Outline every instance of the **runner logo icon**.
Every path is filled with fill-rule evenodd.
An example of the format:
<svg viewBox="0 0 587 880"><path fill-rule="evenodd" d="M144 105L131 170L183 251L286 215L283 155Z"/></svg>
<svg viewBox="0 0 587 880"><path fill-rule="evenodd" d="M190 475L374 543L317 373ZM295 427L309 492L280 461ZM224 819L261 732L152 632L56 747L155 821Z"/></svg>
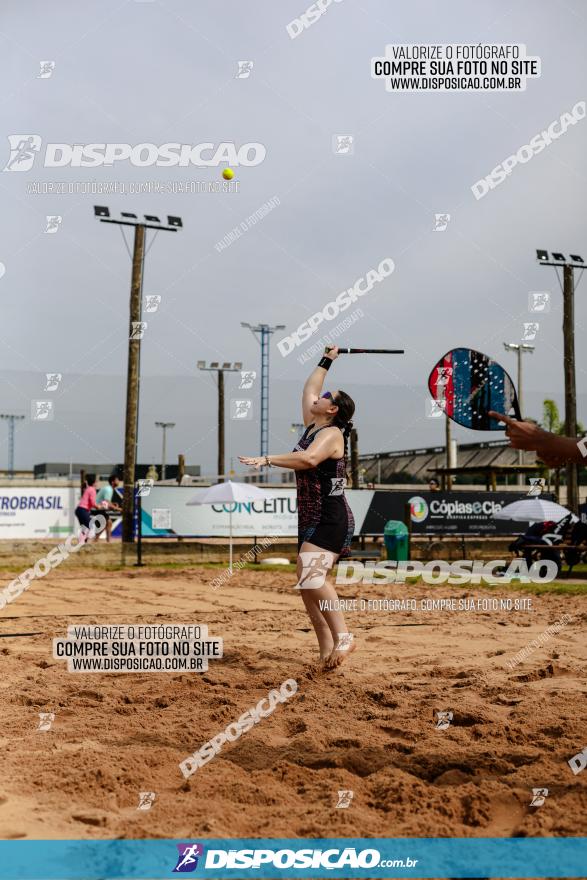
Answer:
<svg viewBox="0 0 587 880"><path fill-rule="evenodd" d="M203 847L201 844L189 843L176 844L179 853L177 863L173 870L174 873L193 872L197 868L198 860L203 854Z"/></svg>

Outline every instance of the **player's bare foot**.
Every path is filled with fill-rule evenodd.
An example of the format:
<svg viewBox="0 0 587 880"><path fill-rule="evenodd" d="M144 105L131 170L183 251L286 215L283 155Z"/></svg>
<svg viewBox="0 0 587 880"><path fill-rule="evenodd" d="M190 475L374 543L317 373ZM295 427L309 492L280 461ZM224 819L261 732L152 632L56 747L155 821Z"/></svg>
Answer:
<svg viewBox="0 0 587 880"><path fill-rule="evenodd" d="M328 632L328 638L322 638L319 646L320 656L320 663L324 663L328 659L332 653L335 645L334 640Z"/></svg>
<svg viewBox="0 0 587 880"><path fill-rule="evenodd" d="M323 669L334 669L343 663L356 648L353 634L349 633L340 634L336 644L329 656L323 661Z"/></svg>

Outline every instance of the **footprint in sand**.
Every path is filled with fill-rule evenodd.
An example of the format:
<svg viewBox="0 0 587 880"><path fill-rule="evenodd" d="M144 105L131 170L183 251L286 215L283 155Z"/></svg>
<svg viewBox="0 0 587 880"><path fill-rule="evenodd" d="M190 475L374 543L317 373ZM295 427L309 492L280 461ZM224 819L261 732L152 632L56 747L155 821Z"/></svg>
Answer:
<svg viewBox="0 0 587 880"><path fill-rule="evenodd" d="M492 802L490 810L491 815L489 824L484 827L484 836L489 837L510 837L515 836L517 830L526 815L526 811L515 798L508 798Z"/></svg>
<svg viewBox="0 0 587 880"><path fill-rule="evenodd" d="M389 735L406 743L411 744L414 742L414 736L408 733L403 729L388 725L384 724L380 724L379 726L381 730L382 730Z"/></svg>

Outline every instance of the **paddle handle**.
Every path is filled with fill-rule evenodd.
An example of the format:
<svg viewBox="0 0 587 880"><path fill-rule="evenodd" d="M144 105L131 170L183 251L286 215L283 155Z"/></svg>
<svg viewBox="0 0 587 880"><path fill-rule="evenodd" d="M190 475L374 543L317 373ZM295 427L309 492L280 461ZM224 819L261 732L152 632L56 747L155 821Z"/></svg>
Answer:
<svg viewBox="0 0 587 880"><path fill-rule="evenodd" d="M379 349L357 348L338 348L338 354L347 353L347 354L362 353L393 354L402 354L406 352L403 350ZM332 351L333 346L326 346L326 352Z"/></svg>

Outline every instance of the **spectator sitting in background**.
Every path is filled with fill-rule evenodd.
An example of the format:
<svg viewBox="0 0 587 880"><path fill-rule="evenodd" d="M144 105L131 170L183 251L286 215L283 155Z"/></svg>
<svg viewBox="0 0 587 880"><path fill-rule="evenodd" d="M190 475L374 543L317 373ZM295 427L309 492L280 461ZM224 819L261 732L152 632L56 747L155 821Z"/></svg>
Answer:
<svg viewBox="0 0 587 880"><path fill-rule="evenodd" d="M440 486L438 480L435 478L431 478L429 481L429 491L436 492L436 491L440 491Z"/></svg>
<svg viewBox="0 0 587 880"><path fill-rule="evenodd" d="M555 521L547 521L543 522L536 522L529 526L527 530L524 534L517 537L515 541L510 544L508 548L511 553L520 550L529 569L533 562L533 551L530 545L538 545L546 547L551 547L552 543L545 540L543 536L547 534L551 534L556 525ZM560 553L557 551L543 555L541 550L541 558L552 558L558 565L560 562Z"/></svg>
<svg viewBox="0 0 587 880"><path fill-rule="evenodd" d="M117 474L111 474L108 479L108 484L102 487L99 491L96 497L96 506L107 511L121 511L121 506L114 501L114 491L119 484L119 479ZM106 541L110 543L112 530L112 523L111 519L108 515L106 518Z"/></svg>

